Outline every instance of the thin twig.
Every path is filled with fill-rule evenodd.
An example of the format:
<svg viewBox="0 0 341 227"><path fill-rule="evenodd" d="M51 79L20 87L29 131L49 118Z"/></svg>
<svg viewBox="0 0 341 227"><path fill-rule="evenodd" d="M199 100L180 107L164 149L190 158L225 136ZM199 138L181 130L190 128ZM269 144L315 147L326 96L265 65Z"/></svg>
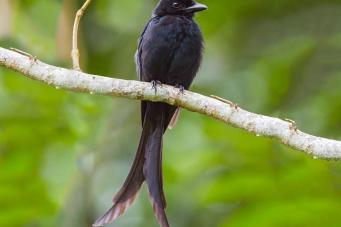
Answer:
<svg viewBox="0 0 341 227"><path fill-rule="evenodd" d="M87 74L50 65L37 61L33 65L31 59L25 55L5 49L0 47L0 66L17 71L30 78L61 89L94 94L98 94L135 99L159 102L163 102L181 107L217 119L235 127L237 127L260 136L275 138L287 145L293 148L304 152L316 158L327 159L336 159L341 160L341 141L333 140L310 135L297 129L293 121L286 121L279 119L249 112L239 107L237 112L234 105L226 105L227 101L219 97L219 100L185 90L183 94L179 94L179 89L166 85L159 86L157 92L152 87L149 83L134 81L130 81Z"/></svg>
<svg viewBox="0 0 341 227"><path fill-rule="evenodd" d="M13 47L9 48L11 50L25 56L29 57L31 60L36 61L37 59L37 57L30 54L24 51L20 50L16 48L11 48Z"/></svg>
<svg viewBox="0 0 341 227"><path fill-rule="evenodd" d="M81 71L79 60L79 56L78 41L78 33L80 20L84 14L84 13L90 4L92 0L86 0L86 1L81 8L77 11L74 23L73 30L72 43L72 47L71 56L73 64L73 69L76 70Z"/></svg>
<svg viewBox="0 0 341 227"><path fill-rule="evenodd" d="M235 109L238 110L239 107L238 104L235 103L231 101L220 97L215 95L213 95L209 96L215 99L225 103L229 105L231 105L229 106Z"/></svg>
<svg viewBox="0 0 341 227"><path fill-rule="evenodd" d="M287 118L285 119L284 120L290 123L290 129L294 131L295 132L299 131L298 130L298 127L296 122L293 120Z"/></svg>

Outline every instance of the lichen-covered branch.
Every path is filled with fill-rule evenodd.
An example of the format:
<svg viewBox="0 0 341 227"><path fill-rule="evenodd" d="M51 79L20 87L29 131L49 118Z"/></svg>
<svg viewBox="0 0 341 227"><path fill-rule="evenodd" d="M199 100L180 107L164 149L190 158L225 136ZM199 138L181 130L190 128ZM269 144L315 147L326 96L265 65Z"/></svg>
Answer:
<svg viewBox="0 0 341 227"><path fill-rule="evenodd" d="M341 159L341 141L332 140L324 138L313 136L300 131L296 127L294 123L289 121L257 114L246 111L226 100L215 97L209 97L188 91L182 93L176 88L165 85L158 87L156 94L150 83L117 79L88 74L73 70L70 70L46 64L34 58L22 53L0 48L0 65L21 73L25 76L57 88L65 89L71 91L114 96L116 97L163 102L174 105L215 118L233 126L240 128L259 136L272 137L293 148L304 152L316 158L329 159Z"/></svg>

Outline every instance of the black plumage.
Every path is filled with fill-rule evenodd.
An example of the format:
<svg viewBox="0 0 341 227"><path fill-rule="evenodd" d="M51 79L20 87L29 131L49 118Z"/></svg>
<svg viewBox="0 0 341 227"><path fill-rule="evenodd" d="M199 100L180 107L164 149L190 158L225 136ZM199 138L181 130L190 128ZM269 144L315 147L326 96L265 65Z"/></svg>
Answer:
<svg viewBox="0 0 341 227"><path fill-rule="evenodd" d="M191 0L161 0L154 11L153 17L146 26L139 40L138 49L136 56L136 61L138 74L141 81L151 82L157 86L157 82L177 86L182 89L188 89L197 73L202 59L203 40L201 32L198 26L193 19L194 13L207 9L206 6L195 2ZM165 131L169 125L177 116L179 112L177 107L162 103L155 103L142 101L141 108L142 133L139 145L133 165L127 178L122 188L115 196L113 200L114 205L109 209L105 215L97 220L94 226L101 226L112 221L122 214L134 200L138 192L144 181L147 183L156 218L162 227L167 227L169 226L165 212L166 202L163 190L162 169L162 138Z"/></svg>

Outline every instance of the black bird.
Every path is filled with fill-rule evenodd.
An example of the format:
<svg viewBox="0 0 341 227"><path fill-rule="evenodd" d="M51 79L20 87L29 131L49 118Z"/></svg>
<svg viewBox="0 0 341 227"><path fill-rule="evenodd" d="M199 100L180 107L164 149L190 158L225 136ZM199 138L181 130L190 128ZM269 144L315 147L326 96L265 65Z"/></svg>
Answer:
<svg viewBox="0 0 341 227"><path fill-rule="evenodd" d="M160 83L176 86L181 90L188 89L197 73L202 59L203 41L202 35L198 26L193 19L194 13L208 9L205 5L197 3L191 0L160 0L155 10L152 18L146 26L139 40L138 49L136 55L136 61L138 74L141 81L152 82L154 89ZM142 101L141 107L142 129L142 133L134 162L129 174L122 187L113 199L113 206L109 209L105 215L100 218L95 222L94 226L101 226L114 220L123 213L134 200L144 181L147 183L151 200L156 217L161 227L169 227L165 211L166 203L163 188L162 165L162 153L163 135L168 126L172 125L180 112L178 108L167 104Z"/></svg>

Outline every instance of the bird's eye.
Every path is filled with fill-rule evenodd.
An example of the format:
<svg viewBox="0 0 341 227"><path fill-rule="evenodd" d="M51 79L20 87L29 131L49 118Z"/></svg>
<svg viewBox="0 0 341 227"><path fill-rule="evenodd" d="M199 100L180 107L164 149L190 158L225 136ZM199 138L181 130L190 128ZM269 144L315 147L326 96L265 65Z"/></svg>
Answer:
<svg viewBox="0 0 341 227"><path fill-rule="evenodd" d="M172 7L176 9L180 9L181 8L181 4L177 2L174 2L172 5Z"/></svg>

